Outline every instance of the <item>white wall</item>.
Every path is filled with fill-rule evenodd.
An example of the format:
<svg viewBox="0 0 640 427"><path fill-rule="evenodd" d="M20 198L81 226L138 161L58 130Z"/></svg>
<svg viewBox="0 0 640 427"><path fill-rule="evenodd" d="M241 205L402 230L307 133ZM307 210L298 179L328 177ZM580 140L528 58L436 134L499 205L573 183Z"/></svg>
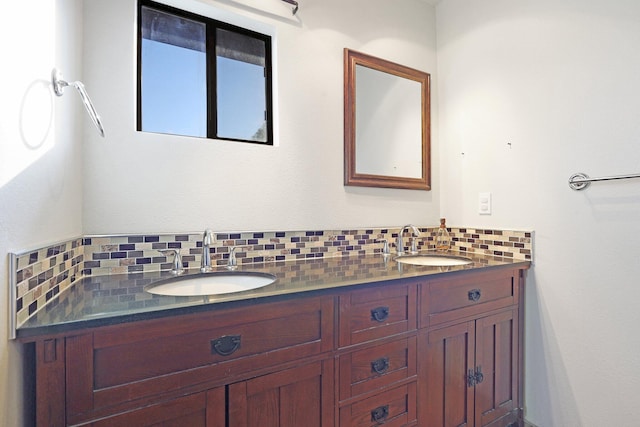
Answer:
<svg viewBox="0 0 640 427"><path fill-rule="evenodd" d="M597 183L581 193L571 190L567 184L569 176L579 171L595 176L640 173L640 3L634 0L446 0L437 7L437 20L441 166L441 213L454 224L535 229L535 266L528 276L526 332L526 418L541 427L636 425L640 403L640 336L637 332L640 266L640 180ZM477 215L478 192L492 191L494 213L490 216Z"/></svg>
<svg viewBox="0 0 640 427"><path fill-rule="evenodd" d="M0 215L0 311L6 314L0 317L0 412L3 426L20 426L26 422L22 375L22 351L19 344L8 341L8 261L7 252L28 249L88 233L192 231L211 227L217 230L301 229L435 223L439 213L437 139L433 140L433 192L385 189L345 188L342 184L342 50L345 46L429 72L435 77L435 9L417 0L370 0L302 2L297 25L290 18L276 19L229 6L230 2L199 1L198 8L216 6L257 25L275 28L277 40L279 131L278 147L272 147L135 133L135 0L40 0L36 2L12 2L2 7L8 17L0 28L0 81L4 82L0 102ZM107 138L100 139L88 119L77 94L69 87L62 98L54 97L49 86L50 71L56 65L68 80L82 80L106 126ZM437 121L437 93L432 94L434 129ZM270 9L283 7L275 0ZM170 0L177 5L186 0Z"/></svg>
<svg viewBox="0 0 640 427"><path fill-rule="evenodd" d="M19 426L25 421L22 376L22 350L19 344L8 340L8 252L36 247L79 235L81 231L82 166L81 161L82 104L77 94L68 88L62 98L55 97L49 86L51 69L56 66L71 80L79 79L81 74L81 1L51 0L34 2L13 2L9 5L3 5L3 23L0 27L0 44L2 92L0 96L0 284L0 385L0 423L4 426Z"/></svg>
<svg viewBox="0 0 640 427"><path fill-rule="evenodd" d="M437 143L434 137L433 170L434 192L385 189L343 187L343 48L347 47L426 71L435 76L435 13L433 7L416 0L369 0L300 2L299 22L288 18L278 19L229 6L229 2L175 0L171 2L217 18L229 13L274 29L277 41L278 142L274 147L135 132L136 55L135 0L93 0L85 3L85 74L92 98L104 120L107 136L103 141L96 135L89 135L85 152L84 232L91 233L182 231L200 230L209 227L215 230L286 230L365 226L398 226L410 222L435 225L439 213ZM285 10L284 16L290 15L289 7L281 3L252 2ZM435 107L432 121L438 122Z"/></svg>

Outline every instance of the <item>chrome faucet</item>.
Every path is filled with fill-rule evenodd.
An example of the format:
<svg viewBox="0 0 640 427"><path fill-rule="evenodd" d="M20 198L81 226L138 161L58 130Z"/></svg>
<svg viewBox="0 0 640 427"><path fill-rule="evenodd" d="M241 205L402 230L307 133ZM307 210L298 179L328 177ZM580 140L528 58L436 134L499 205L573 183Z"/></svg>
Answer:
<svg viewBox="0 0 640 427"><path fill-rule="evenodd" d="M214 239L212 230L206 229L203 234L202 249L201 268L201 272L208 272L212 270L210 254L210 246L213 242Z"/></svg>
<svg viewBox="0 0 640 427"><path fill-rule="evenodd" d="M172 264L172 269L170 270L171 274L176 275L180 275L184 273L184 268L182 262L181 255L178 249L159 249L158 251L165 255L165 256L169 256L173 255L174 256Z"/></svg>
<svg viewBox="0 0 640 427"><path fill-rule="evenodd" d="M420 234L420 232L416 226L410 224L406 225L399 230L396 241L396 250L398 255L404 254L404 250L403 235L406 229L411 229L413 237L418 237ZM412 253L416 248L412 244Z"/></svg>

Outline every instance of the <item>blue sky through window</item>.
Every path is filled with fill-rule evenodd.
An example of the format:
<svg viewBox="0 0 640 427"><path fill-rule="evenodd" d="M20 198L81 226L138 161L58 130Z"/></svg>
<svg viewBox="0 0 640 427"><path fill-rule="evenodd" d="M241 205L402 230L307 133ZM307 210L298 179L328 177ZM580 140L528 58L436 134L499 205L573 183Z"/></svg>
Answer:
<svg viewBox="0 0 640 427"><path fill-rule="evenodd" d="M264 132L261 137L254 137L265 124L265 117L266 105L264 67L240 61L218 56L217 61L217 86L218 108L217 112L219 137L249 140L267 141Z"/></svg>
<svg viewBox="0 0 640 427"><path fill-rule="evenodd" d="M207 137L206 53L152 40L142 39L142 131L201 137Z"/></svg>
<svg viewBox="0 0 640 427"><path fill-rule="evenodd" d="M142 39L142 131L200 137L207 137L206 64L206 53L152 40ZM266 136L254 137L265 124L265 115L266 105L264 67L223 57L217 57L218 76L217 99L218 137L236 139L266 141Z"/></svg>

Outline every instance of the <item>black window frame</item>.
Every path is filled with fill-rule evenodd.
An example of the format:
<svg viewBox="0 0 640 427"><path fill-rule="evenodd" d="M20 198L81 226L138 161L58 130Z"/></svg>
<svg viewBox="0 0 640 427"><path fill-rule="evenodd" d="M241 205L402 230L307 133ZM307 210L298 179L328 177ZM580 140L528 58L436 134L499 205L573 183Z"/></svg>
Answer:
<svg viewBox="0 0 640 427"><path fill-rule="evenodd" d="M273 129L273 94L272 71L272 37L268 35L177 8L148 0L138 0L137 35L137 85L136 128L138 132L148 132L142 130L142 42L143 38L142 7L150 8L204 24L206 29L205 43L206 47L207 125L206 139L212 139L242 142L274 146ZM267 142L218 136L217 121L217 89L216 32L218 28L258 39L265 43L265 110ZM195 137L187 135L174 134L178 136Z"/></svg>

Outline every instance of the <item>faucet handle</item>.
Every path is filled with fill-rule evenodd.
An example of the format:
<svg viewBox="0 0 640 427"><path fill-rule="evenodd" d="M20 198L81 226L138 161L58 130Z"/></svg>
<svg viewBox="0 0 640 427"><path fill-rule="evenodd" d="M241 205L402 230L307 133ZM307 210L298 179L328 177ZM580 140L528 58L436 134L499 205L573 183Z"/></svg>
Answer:
<svg viewBox="0 0 640 427"><path fill-rule="evenodd" d="M385 255L389 255L390 253L390 251L388 241L387 239L377 239L376 242L381 242L383 243L382 254Z"/></svg>
<svg viewBox="0 0 640 427"><path fill-rule="evenodd" d="M237 261L235 253L235 251L237 248L236 246L232 246L229 251L229 255L228 262L226 268L229 270L233 270L237 269Z"/></svg>
<svg viewBox="0 0 640 427"><path fill-rule="evenodd" d="M410 240L410 253L412 254L416 254L419 252L417 248L417 241L416 237L411 237Z"/></svg>
<svg viewBox="0 0 640 427"><path fill-rule="evenodd" d="M230 246L229 249L229 255L227 264L226 268L229 270L236 270L238 266L237 263L236 250L239 249L243 250L250 249L252 245L247 245L245 246Z"/></svg>
<svg viewBox="0 0 640 427"><path fill-rule="evenodd" d="M175 275L179 275L185 272L182 262L181 255L178 249L160 249L157 251L165 255L174 256L172 264L172 268L170 272Z"/></svg>

